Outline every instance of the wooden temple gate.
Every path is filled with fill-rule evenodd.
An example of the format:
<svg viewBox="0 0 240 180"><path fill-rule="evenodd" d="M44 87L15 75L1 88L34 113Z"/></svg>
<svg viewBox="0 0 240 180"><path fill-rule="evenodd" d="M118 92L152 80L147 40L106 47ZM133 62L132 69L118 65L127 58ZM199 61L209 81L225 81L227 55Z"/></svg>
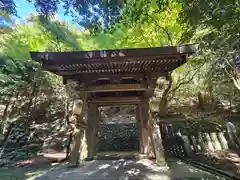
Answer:
<svg viewBox="0 0 240 180"><path fill-rule="evenodd" d="M183 64L187 61L188 56L196 52L196 45L182 45L182 46L129 49L113 50L88 51L72 52L31 52L31 58L41 63L42 67L47 70L63 77L63 82L66 86L66 89L70 100L74 101L72 126L73 130L73 139L70 154L70 161L73 165L77 165L79 158L80 142L84 131L86 131L87 147L87 157L91 158L97 153L97 149L96 145L98 140L99 122L98 106L125 105L137 105L137 111L136 117L140 127L140 153L150 158L155 158L160 163L164 163L164 151L162 143L160 130L159 126L152 116L150 107L149 98L153 96L157 78L161 76L167 77L171 71ZM85 111L88 111L87 121L83 120Z"/></svg>

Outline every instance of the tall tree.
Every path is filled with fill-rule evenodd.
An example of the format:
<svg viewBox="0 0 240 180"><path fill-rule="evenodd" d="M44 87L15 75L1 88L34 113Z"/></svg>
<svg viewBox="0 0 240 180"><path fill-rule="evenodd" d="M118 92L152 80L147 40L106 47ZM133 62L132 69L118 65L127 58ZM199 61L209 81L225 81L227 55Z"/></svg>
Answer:
<svg viewBox="0 0 240 180"><path fill-rule="evenodd" d="M212 61L211 64L215 73L222 72L223 75L226 75L224 79L228 78L233 80L234 83L237 88L240 89L240 79L239 72L236 66L235 60L240 51L240 35L239 30L240 26L240 22L239 18L240 14L239 5L240 5L238 0L223 1L225 0L213 1L209 2L205 0L202 1L200 0L193 1L193 0L180 1L184 5L181 14L181 18L182 22L187 22L189 26L189 30L185 37L190 39L194 33L195 35L197 31L205 29L206 30L204 35L197 39L202 42L202 47L204 50L202 54L206 58ZM211 51L211 53L208 52Z"/></svg>

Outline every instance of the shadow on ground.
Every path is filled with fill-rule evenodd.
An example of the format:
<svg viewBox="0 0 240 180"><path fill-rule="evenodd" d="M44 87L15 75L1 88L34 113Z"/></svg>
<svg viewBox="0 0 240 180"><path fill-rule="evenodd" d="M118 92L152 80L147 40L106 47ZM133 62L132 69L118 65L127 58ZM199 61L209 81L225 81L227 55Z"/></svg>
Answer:
<svg viewBox="0 0 240 180"><path fill-rule="evenodd" d="M221 178L201 170L177 160L168 160L168 167L159 167L153 162L149 160L144 159L140 160L126 160L122 159L118 160L94 160L86 163L80 167L72 169L62 166L49 169L34 179L39 180L51 180L55 179L62 180L69 179L67 180L88 179L112 179L129 180L134 179L155 180L186 179L221 179Z"/></svg>

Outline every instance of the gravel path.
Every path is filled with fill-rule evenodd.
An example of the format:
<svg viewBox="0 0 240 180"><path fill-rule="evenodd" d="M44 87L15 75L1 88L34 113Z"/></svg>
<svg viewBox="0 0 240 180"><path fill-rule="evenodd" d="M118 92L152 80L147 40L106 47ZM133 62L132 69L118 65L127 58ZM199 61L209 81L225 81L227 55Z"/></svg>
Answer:
<svg viewBox="0 0 240 180"><path fill-rule="evenodd" d="M87 179L85 180L96 179L112 179L129 180L133 179L150 180L159 180L182 179L221 179L221 178L201 170L177 160L168 160L168 167L157 167L152 161L144 159L142 160L126 160L120 159L122 160L96 160L88 162L84 165L80 167L73 169L65 167L59 167L51 169L46 172L40 176L35 179L38 180L80 180Z"/></svg>

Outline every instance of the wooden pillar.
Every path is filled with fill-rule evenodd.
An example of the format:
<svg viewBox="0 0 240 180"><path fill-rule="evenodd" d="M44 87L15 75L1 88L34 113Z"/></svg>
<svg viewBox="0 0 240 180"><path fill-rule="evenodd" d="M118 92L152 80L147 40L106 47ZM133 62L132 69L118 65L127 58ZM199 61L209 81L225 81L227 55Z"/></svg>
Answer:
<svg viewBox="0 0 240 180"><path fill-rule="evenodd" d="M142 129L140 117L140 107L138 104L136 107L136 117L137 125L139 133L139 150L142 155L143 153L143 144L142 139L143 141L142 134Z"/></svg>
<svg viewBox="0 0 240 180"><path fill-rule="evenodd" d="M93 159L93 146L95 126L95 122L93 121L95 121L96 113L96 105L92 104L89 104L88 107L88 114L87 127L86 131L87 135L86 134L87 142L87 148L88 152L87 157L89 160Z"/></svg>
<svg viewBox="0 0 240 180"><path fill-rule="evenodd" d="M98 138L99 124L99 115L98 108L96 104L90 104L88 109L88 113L87 130L87 145L88 153L87 157L89 160L93 159L97 152L97 147L99 136Z"/></svg>
<svg viewBox="0 0 240 180"><path fill-rule="evenodd" d="M96 109L96 114L95 119L96 121L95 126L94 141L93 152L93 156L95 156L97 154L99 146L100 138L100 133L101 135L100 130L100 116L99 112L100 114L98 107Z"/></svg>
<svg viewBox="0 0 240 180"><path fill-rule="evenodd" d="M72 141L70 151L69 160L70 166L76 166L79 164L80 150L81 145L85 132L85 124L83 120L84 115L84 111L86 104L86 95L85 91L82 95L81 99L75 100L72 113L72 118L71 116L70 121L72 132Z"/></svg>

